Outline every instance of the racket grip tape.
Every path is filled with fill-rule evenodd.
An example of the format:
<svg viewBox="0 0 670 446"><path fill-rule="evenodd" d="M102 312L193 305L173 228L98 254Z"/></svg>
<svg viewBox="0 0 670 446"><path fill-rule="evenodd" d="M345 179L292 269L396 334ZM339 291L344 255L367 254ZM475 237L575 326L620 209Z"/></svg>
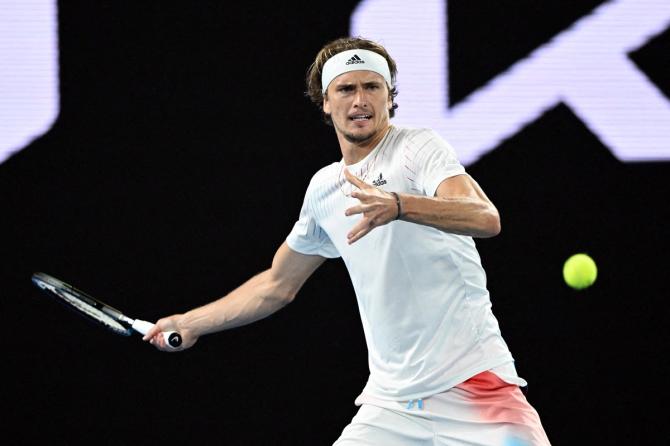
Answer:
<svg viewBox="0 0 670 446"><path fill-rule="evenodd" d="M182 338L179 333L174 331L168 332L162 332L163 336L166 342L170 347L175 348L181 346L182 342ZM135 320L132 325L133 329L143 335L145 335L155 324L147 321L139 320Z"/></svg>

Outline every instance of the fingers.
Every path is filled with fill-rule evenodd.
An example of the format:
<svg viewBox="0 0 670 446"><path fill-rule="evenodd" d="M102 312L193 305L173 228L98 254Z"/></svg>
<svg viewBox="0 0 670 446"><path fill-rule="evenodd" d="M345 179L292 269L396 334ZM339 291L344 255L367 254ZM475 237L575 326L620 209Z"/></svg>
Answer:
<svg viewBox="0 0 670 446"><path fill-rule="evenodd" d="M142 339L147 341L161 351L167 351L172 352L180 350L182 348L175 348L167 344L164 337L164 332L175 331L177 330L176 315L158 320L154 326L146 332Z"/></svg>
<svg viewBox="0 0 670 446"><path fill-rule="evenodd" d="M177 352L185 349L191 346L195 341L191 341L187 347L184 342L180 347L174 347L168 344L166 340L166 337L162 331L148 341L148 342L159 350L166 352ZM182 339L184 338L182 335Z"/></svg>
<svg viewBox="0 0 670 446"><path fill-rule="evenodd" d="M149 343L155 347L160 350L164 350L166 346L165 347L165 342L162 336L153 336L149 341Z"/></svg>
<svg viewBox="0 0 670 446"><path fill-rule="evenodd" d="M363 214L363 218L351 229L347 235L347 240L348 244L351 244L363 237L374 228L388 223L390 220L386 215L386 210L384 206L379 203L373 203L369 204L362 204L354 206L345 210L345 216L351 216L359 214Z"/></svg>
<svg viewBox="0 0 670 446"><path fill-rule="evenodd" d="M352 207L345 210L345 216L350 216L363 213L369 212L373 210L378 207L377 205L373 204L360 204L362 205L357 205Z"/></svg>
<svg viewBox="0 0 670 446"><path fill-rule="evenodd" d="M375 227L374 220L372 220L365 218L354 227L347 235L347 240L348 244L352 244L364 236L368 233Z"/></svg>
<svg viewBox="0 0 670 446"><path fill-rule="evenodd" d="M157 323L144 335L142 339L145 341L149 341L159 333L162 331L159 327L158 323Z"/></svg>
<svg viewBox="0 0 670 446"><path fill-rule="evenodd" d="M347 181L360 189L363 189L371 186L366 183L354 175L350 173L348 169L344 168L344 175Z"/></svg>
<svg viewBox="0 0 670 446"><path fill-rule="evenodd" d="M166 331L173 330L173 328L169 328L173 325L172 321L172 317L167 318L163 318L157 321L146 333L143 337L143 341L147 341L158 336L161 332Z"/></svg>
<svg viewBox="0 0 670 446"><path fill-rule="evenodd" d="M396 217L397 211L395 199L392 195L369 184L352 174L345 167L344 172L346 180L359 189L352 192L350 196L358 200L360 204L351 207L345 210L345 215L350 216L359 214L363 214L363 219L347 234L347 243L351 244L363 237L374 228L385 224L391 221Z"/></svg>

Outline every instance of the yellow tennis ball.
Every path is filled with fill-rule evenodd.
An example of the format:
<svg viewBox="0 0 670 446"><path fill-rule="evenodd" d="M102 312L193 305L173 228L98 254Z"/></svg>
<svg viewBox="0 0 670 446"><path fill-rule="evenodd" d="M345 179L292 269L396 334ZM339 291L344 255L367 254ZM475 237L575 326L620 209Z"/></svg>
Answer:
<svg viewBox="0 0 670 446"><path fill-rule="evenodd" d="M568 258L563 267L563 276L566 283L573 288L579 290L589 287L595 282L597 275L597 267L593 259L588 255L583 253L579 253Z"/></svg>

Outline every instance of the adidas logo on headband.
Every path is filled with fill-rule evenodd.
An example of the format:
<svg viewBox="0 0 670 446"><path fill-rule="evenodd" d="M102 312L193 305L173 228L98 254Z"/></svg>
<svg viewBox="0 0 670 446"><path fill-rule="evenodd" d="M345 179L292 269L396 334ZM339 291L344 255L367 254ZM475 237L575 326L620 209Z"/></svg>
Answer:
<svg viewBox="0 0 670 446"><path fill-rule="evenodd" d="M344 65L359 64L365 63L358 55L354 54L354 56L349 59Z"/></svg>
<svg viewBox="0 0 670 446"><path fill-rule="evenodd" d="M384 56L371 50L357 48L340 52L329 58L323 65L321 78L322 86L322 92L326 92L329 84L338 76L344 73L352 71L371 71L380 74L385 80L390 89L392 89L392 79L388 63ZM363 59L358 55L363 54ZM364 64L364 67L358 64Z"/></svg>

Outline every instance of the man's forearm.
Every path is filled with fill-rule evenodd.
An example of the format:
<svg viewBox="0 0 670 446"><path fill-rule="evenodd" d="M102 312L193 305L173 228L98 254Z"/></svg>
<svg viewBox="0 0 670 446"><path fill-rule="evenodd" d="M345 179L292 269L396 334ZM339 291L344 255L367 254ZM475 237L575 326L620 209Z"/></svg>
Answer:
<svg viewBox="0 0 670 446"><path fill-rule="evenodd" d="M491 237L497 235L500 231L500 221L498 211L493 205L486 201L468 197L454 198L428 197L408 194L399 194L401 203L401 220L429 226L448 232L476 237Z"/></svg>
<svg viewBox="0 0 670 446"><path fill-rule="evenodd" d="M224 297L201 307L196 308L182 315L178 322L179 328L189 330L198 336L248 324L266 317L282 308L292 300L292 296L280 293L270 277L270 270L258 274Z"/></svg>

